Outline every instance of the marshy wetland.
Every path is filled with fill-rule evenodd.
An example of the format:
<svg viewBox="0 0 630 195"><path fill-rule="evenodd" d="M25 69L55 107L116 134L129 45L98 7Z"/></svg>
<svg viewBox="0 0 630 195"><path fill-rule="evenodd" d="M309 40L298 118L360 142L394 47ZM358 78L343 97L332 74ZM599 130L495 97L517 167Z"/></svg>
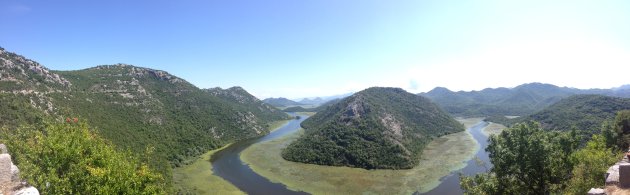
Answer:
<svg viewBox="0 0 630 195"><path fill-rule="evenodd" d="M210 163L209 157L200 158L197 162L179 169L189 171L186 173L176 172L176 176L180 178L195 178L187 175L203 174L208 179L202 179L204 184L195 185L196 192L218 192L232 194L236 194L252 192L267 192L277 194L300 194L305 192L312 194L400 194L423 193L435 194L436 190L458 188L458 183L448 182L457 178L457 172L477 166L475 170L484 170L476 165L473 158L480 153L486 152L479 149L486 144L479 145L475 139L487 138L487 133L497 133L503 128L501 125L484 123L481 118L457 119L466 126L466 131L443 136L432 141L424 150L419 165L411 169L395 170L369 170L357 168L327 166L299 163L284 160L280 155L283 148L303 134L304 130L299 127L299 123L308 117L307 113L299 113L300 120L290 121L266 136L233 144L219 151L213 151L206 155L214 155ZM204 186L224 186L220 191L207 191ZM193 170L190 166L198 167ZM464 171L466 175L470 171Z"/></svg>

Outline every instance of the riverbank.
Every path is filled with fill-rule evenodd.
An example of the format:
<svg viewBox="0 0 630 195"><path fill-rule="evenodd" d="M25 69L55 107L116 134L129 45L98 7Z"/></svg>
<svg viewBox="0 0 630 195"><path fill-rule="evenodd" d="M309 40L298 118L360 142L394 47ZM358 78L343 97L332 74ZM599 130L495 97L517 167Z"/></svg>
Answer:
<svg viewBox="0 0 630 195"><path fill-rule="evenodd" d="M410 194L414 192L425 192L437 186L441 177L448 175L453 171L460 169L465 166L465 162L472 158L478 148L476 141L468 131L447 135L436 139L426 146L418 166L412 169L402 170L368 170L357 168L324 166L292 162L284 160L280 155L281 151L290 143L304 133L303 129L298 132L276 139L251 145L241 153L241 160L248 165L257 173L276 183L282 183L292 190L303 191L314 194ZM478 119L465 119L459 120L468 128L482 120Z"/></svg>
<svg viewBox="0 0 630 195"><path fill-rule="evenodd" d="M213 174L212 168L212 164L210 163L210 159L213 154L225 148L229 147L229 144L221 148L209 151L201 156L191 164L173 169L173 180L175 188L184 190L196 194L216 194L239 195L245 194L232 184L220 177Z"/></svg>
<svg viewBox="0 0 630 195"><path fill-rule="evenodd" d="M504 129L508 128L506 126L496 123L494 123L490 122L489 125L484 128L482 132L485 136L490 137L490 135L495 135L501 133Z"/></svg>
<svg viewBox="0 0 630 195"><path fill-rule="evenodd" d="M294 119L287 119L289 120L285 120L275 121L269 124L269 129L270 133L275 131L279 129L283 126L287 124L290 120L296 120Z"/></svg>
<svg viewBox="0 0 630 195"><path fill-rule="evenodd" d="M246 194L231 183L218 176L214 175L210 161L212 155L230 146L231 144L222 147L208 152L200 156L195 160L191 164L176 168L173 171L173 179L175 188L190 192L194 194L227 194L229 195ZM269 124L270 132L276 131L293 119L276 121Z"/></svg>

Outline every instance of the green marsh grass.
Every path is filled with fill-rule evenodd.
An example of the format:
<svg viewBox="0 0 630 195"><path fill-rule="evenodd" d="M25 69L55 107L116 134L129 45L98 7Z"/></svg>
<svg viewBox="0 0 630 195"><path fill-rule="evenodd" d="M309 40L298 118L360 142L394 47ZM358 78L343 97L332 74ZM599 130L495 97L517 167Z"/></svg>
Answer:
<svg viewBox="0 0 630 195"><path fill-rule="evenodd" d="M209 151L202 155L191 164L180 167L173 170L173 178L176 188L187 190L195 194L224 194L228 195L239 194L245 194L232 184L220 177L213 174L212 168L212 164L210 163L210 159L213 154L229 146L229 144L221 148ZM270 131L275 131L289 122L289 120L283 120L270 123L269 126Z"/></svg>
<svg viewBox="0 0 630 195"><path fill-rule="evenodd" d="M212 150L202 155L191 164L176 168L173 171L173 179L176 189L184 189L195 194L221 194L230 195L245 194L232 184L220 177L213 174L210 158L213 154L229 146L229 144L219 149Z"/></svg>
<svg viewBox="0 0 630 195"><path fill-rule="evenodd" d="M464 167L466 161L470 160L479 147L474 139L467 131L444 136L436 139L426 146L418 166L412 169L402 170L368 170L357 168L324 166L291 162L285 160L279 155L283 148L303 134L305 130L299 130L298 132L276 139L252 145L241 153L241 160L248 165L256 172L274 182L286 185L289 189L303 191L314 194L410 194L414 192L426 192L437 186L441 177L448 175L453 171ZM481 117L474 119L464 119L460 120L467 128L481 121Z"/></svg>
<svg viewBox="0 0 630 195"><path fill-rule="evenodd" d="M489 135L493 135L501 133L502 130L508 127L505 126L497 123L494 123L490 122L488 126L483 129L482 133L487 136L489 137Z"/></svg>

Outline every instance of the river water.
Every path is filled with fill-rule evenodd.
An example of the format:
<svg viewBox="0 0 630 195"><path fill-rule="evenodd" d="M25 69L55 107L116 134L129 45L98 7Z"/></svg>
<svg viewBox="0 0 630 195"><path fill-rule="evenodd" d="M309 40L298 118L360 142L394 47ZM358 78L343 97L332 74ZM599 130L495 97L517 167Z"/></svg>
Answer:
<svg viewBox="0 0 630 195"><path fill-rule="evenodd" d="M240 153L249 146L256 143L270 140L284 136L296 132L300 127L300 123L309 116L301 115L299 120L292 120L277 130L267 135L260 137L242 141L235 143L224 149L214 154L211 159L214 174L223 178L233 184L245 193L252 194L272 194L276 195L291 194L306 194L308 193L288 190L285 185L271 182L267 179L257 174L240 160ZM467 162L466 167L454 172L449 175L442 178L440 185L425 194L462 194L463 192L459 187L459 178L457 173L461 172L466 175L471 175L482 172L486 172L486 168L480 166L474 159ZM488 124L483 121L466 130L470 132L479 145L479 149L475 156L486 164L488 170L491 166L488 155L484 150L487 146L487 137L481 132ZM288 113L293 116L297 114Z"/></svg>
<svg viewBox="0 0 630 195"><path fill-rule="evenodd" d="M467 130L473 137L477 142L479 149L475 155L475 157L483 162L484 166L480 166L478 162L474 158L468 161L466 166L464 168L451 173L450 175L446 176L441 179L441 183L435 188L424 194L430 195L459 194L463 194L459 184L459 173L470 176L478 173L487 172L492 166L489 160L489 156L485 149L489 143L487 141L488 137L482 133L483 129L489 124L486 122L481 122L467 129Z"/></svg>
<svg viewBox="0 0 630 195"><path fill-rule="evenodd" d="M249 146L256 143L274 139L297 131L300 127L300 123L309 116L304 115L300 115L300 120L292 120L283 126L267 135L260 137L238 142L233 144L226 148L214 154L211 159L214 174L223 178L236 186L242 191L249 194L272 194L276 195L291 194L307 194L307 193L288 190L285 185L271 182L267 179L257 174L248 166L243 163L240 159L240 153ZM290 115L295 116L297 114L289 113Z"/></svg>

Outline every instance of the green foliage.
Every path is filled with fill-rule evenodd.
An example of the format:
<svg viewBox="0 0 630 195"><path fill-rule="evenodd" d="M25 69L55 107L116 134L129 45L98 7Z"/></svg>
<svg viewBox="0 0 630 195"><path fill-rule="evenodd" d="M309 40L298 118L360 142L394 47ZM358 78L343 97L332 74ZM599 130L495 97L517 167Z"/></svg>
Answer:
<svg viewBox="0 0 630 195"><path fill-rule="evenodd" d="M187 82L161 71L125 65L112 65L76 71L56 72L73 83L72 91L61 93L51 94L55 104L65 109L67 113L85 118L96 127L101 135L118 146L140 153L146 145L156 147L156 161L151 164L161 170L168 170L167 160L175 167L188 163L194 157L228 143L261 135L267 133L267 126L269 122L288 118L286 114L263 103L240 88L201 90ZM165 172L166 177L171 173Z"/></svg>
<svg viewBox="0 0 630 195"><path fill-rule="evenodd" d="M574 128L582 130L589 135L599 133L599 129L602 123L607 119L612 119L618 111L630 109L630 98L625 98L611 97L599 95L576 95L564 99L541 111L525 117L520 117L511 121L513 123L528 121L532 120L541 123L544 129L553 130L568 130Z"/></svg>
<svg viewBox="0 0 630 195"><path fill-rule="evenodd" d="M467 92L463 91L454 92L442 87L438 87L426 93L419 94L429 98L448 112L457 116L478 116L482 117L489 116L525 116L539 111L569 96L580 94L597 94L624 97L629 97L627 92L620 90L607 89L607 90L599 89L583 90L572 88L554 86L550 84L534 83L530 83L511 88L489 88L479 91L471 91ZM594 122L595 128L601 123Z"/></svg>
<svg viewBox="0 0 630 195"><path fill-rule="evenodd" d="M568 182L565 192L567 194L586 194L590 188L597 187L603 187L602 184L603 176L606 172L609 166L615 163L621 157L613 152L612 148L607 147L605 138L601 135L594 135L586 145L587 146L572 154L571 159L574 166L571 179Z"/></svg>
<svg viewBox="0 0 630 195"><path fill-rule="evenodd" d="M79 123L49 124L43 129L36 129L32 127L22 127L15 130L9 130L5 128L2 131L2 140L11 150L15 163L20 167L23 178L36 187L44 194L165 194L165 179L158 173L152 170L130 152L119 152L106 141L90 132L86 123Z"/></svg>
<svg viewBox="0 0 630 195"><path fill-rule="evenodd" d="M545 131L536 123L519 123L501 133L497 136L490 136L489 145L486 149L489 153L491 161L494 166L490 172L468 177L460 176L460 183L466 194L547 194L552 193L575 194L584 194L592 187L602 187L603 177L609 166L613 165L621 156L619 151L627 146L627 136L630 132L624 131L630 121L630 111L619 111L614 120L604 121L601 125L601 134L594 134L584 147L578 150L580 139L576 130L568 132Z"/></svg>
<svg viewBox="0 0 630 195"><path fill-rule="evenodd" d="M602 126L602 134L605 140L607 146L619 151L619 150L623 151L627 150L630 145L630 110L624 110L618 112L614 120L615 121L606 121Z"/></svg>
<svg viewBox="0 0 630 195"><path fill-rule="evenodd" d="M580 140L575 131L569 132L551 132L543 131L539 124L535 123L521 123L503 131L498 135L494 135L489 138L489 144L486 150L489 154L493 167L490 172L479 176L467 177L463 177L461 181L462 187L467 194L475 194L482 192L489 194L545 194L551 192L558 192L566 187L564 182L570 178L573 165L571 159L572 152L577 149Z"/></svg>
<svg viewBox="0 0 630 195"><path fill-rule="evenodd" d="M446 111L457 116L502 116L506 115L517 116L527 115L542 109L558 101L562 98L578 93L583 93L579 90L570 88L563 88L548 84L536 83L531 83L518 86L514 88L489 88L479 91L474 91L466 92L462 91L454 92L442 87L438 87L426 93L420 94L429 98L438 104Z"/></svg>
<svg viewBox="0 0 630 195"><path fill-rule="evenodd" d="M407 92L401 89L389 88L369 88L329 106L303 122L302 126L307 130L305 134L282 151L282 157L291 161L327 165L357 167L369 169L381 168L394 169L411 168L416 165L423 148L433 138L455 132L464 131L463 126L445 113L427 99Z"/></svg>
<svg viewBox="0 0 630 195"><path fill-rule="evenodd" d="M41 124L44 116L42 114L40 110L33 108L28 101L29 97L24 95L6 94L0 93L0 114L0 127L15 128L21 125L28 124Z"/></svg>
<svg viewBox="0 0 630 195"><path fill-rule="evenodd" d="M42 118L59 118L63 116L77 117L90 123L95 133L107 140L117 149L128 150L142 155L147 147L154 148L155 152L143 155L141 161L147 163L151 169L159 171L163 178L171 178L172 167L189 163L194 157L225 144L266 134L270 122L289 118L287 114L262 102L238 86L224 90L219 88L203 90L181 79L162 71L122 64L101 66L77 71L50 71L36 62L10 52L2 51L0 55L0 64L0 77L9 79L0 80L0 125L12 129L24 124L35 126L39 129L43 127Z"/></svg>

